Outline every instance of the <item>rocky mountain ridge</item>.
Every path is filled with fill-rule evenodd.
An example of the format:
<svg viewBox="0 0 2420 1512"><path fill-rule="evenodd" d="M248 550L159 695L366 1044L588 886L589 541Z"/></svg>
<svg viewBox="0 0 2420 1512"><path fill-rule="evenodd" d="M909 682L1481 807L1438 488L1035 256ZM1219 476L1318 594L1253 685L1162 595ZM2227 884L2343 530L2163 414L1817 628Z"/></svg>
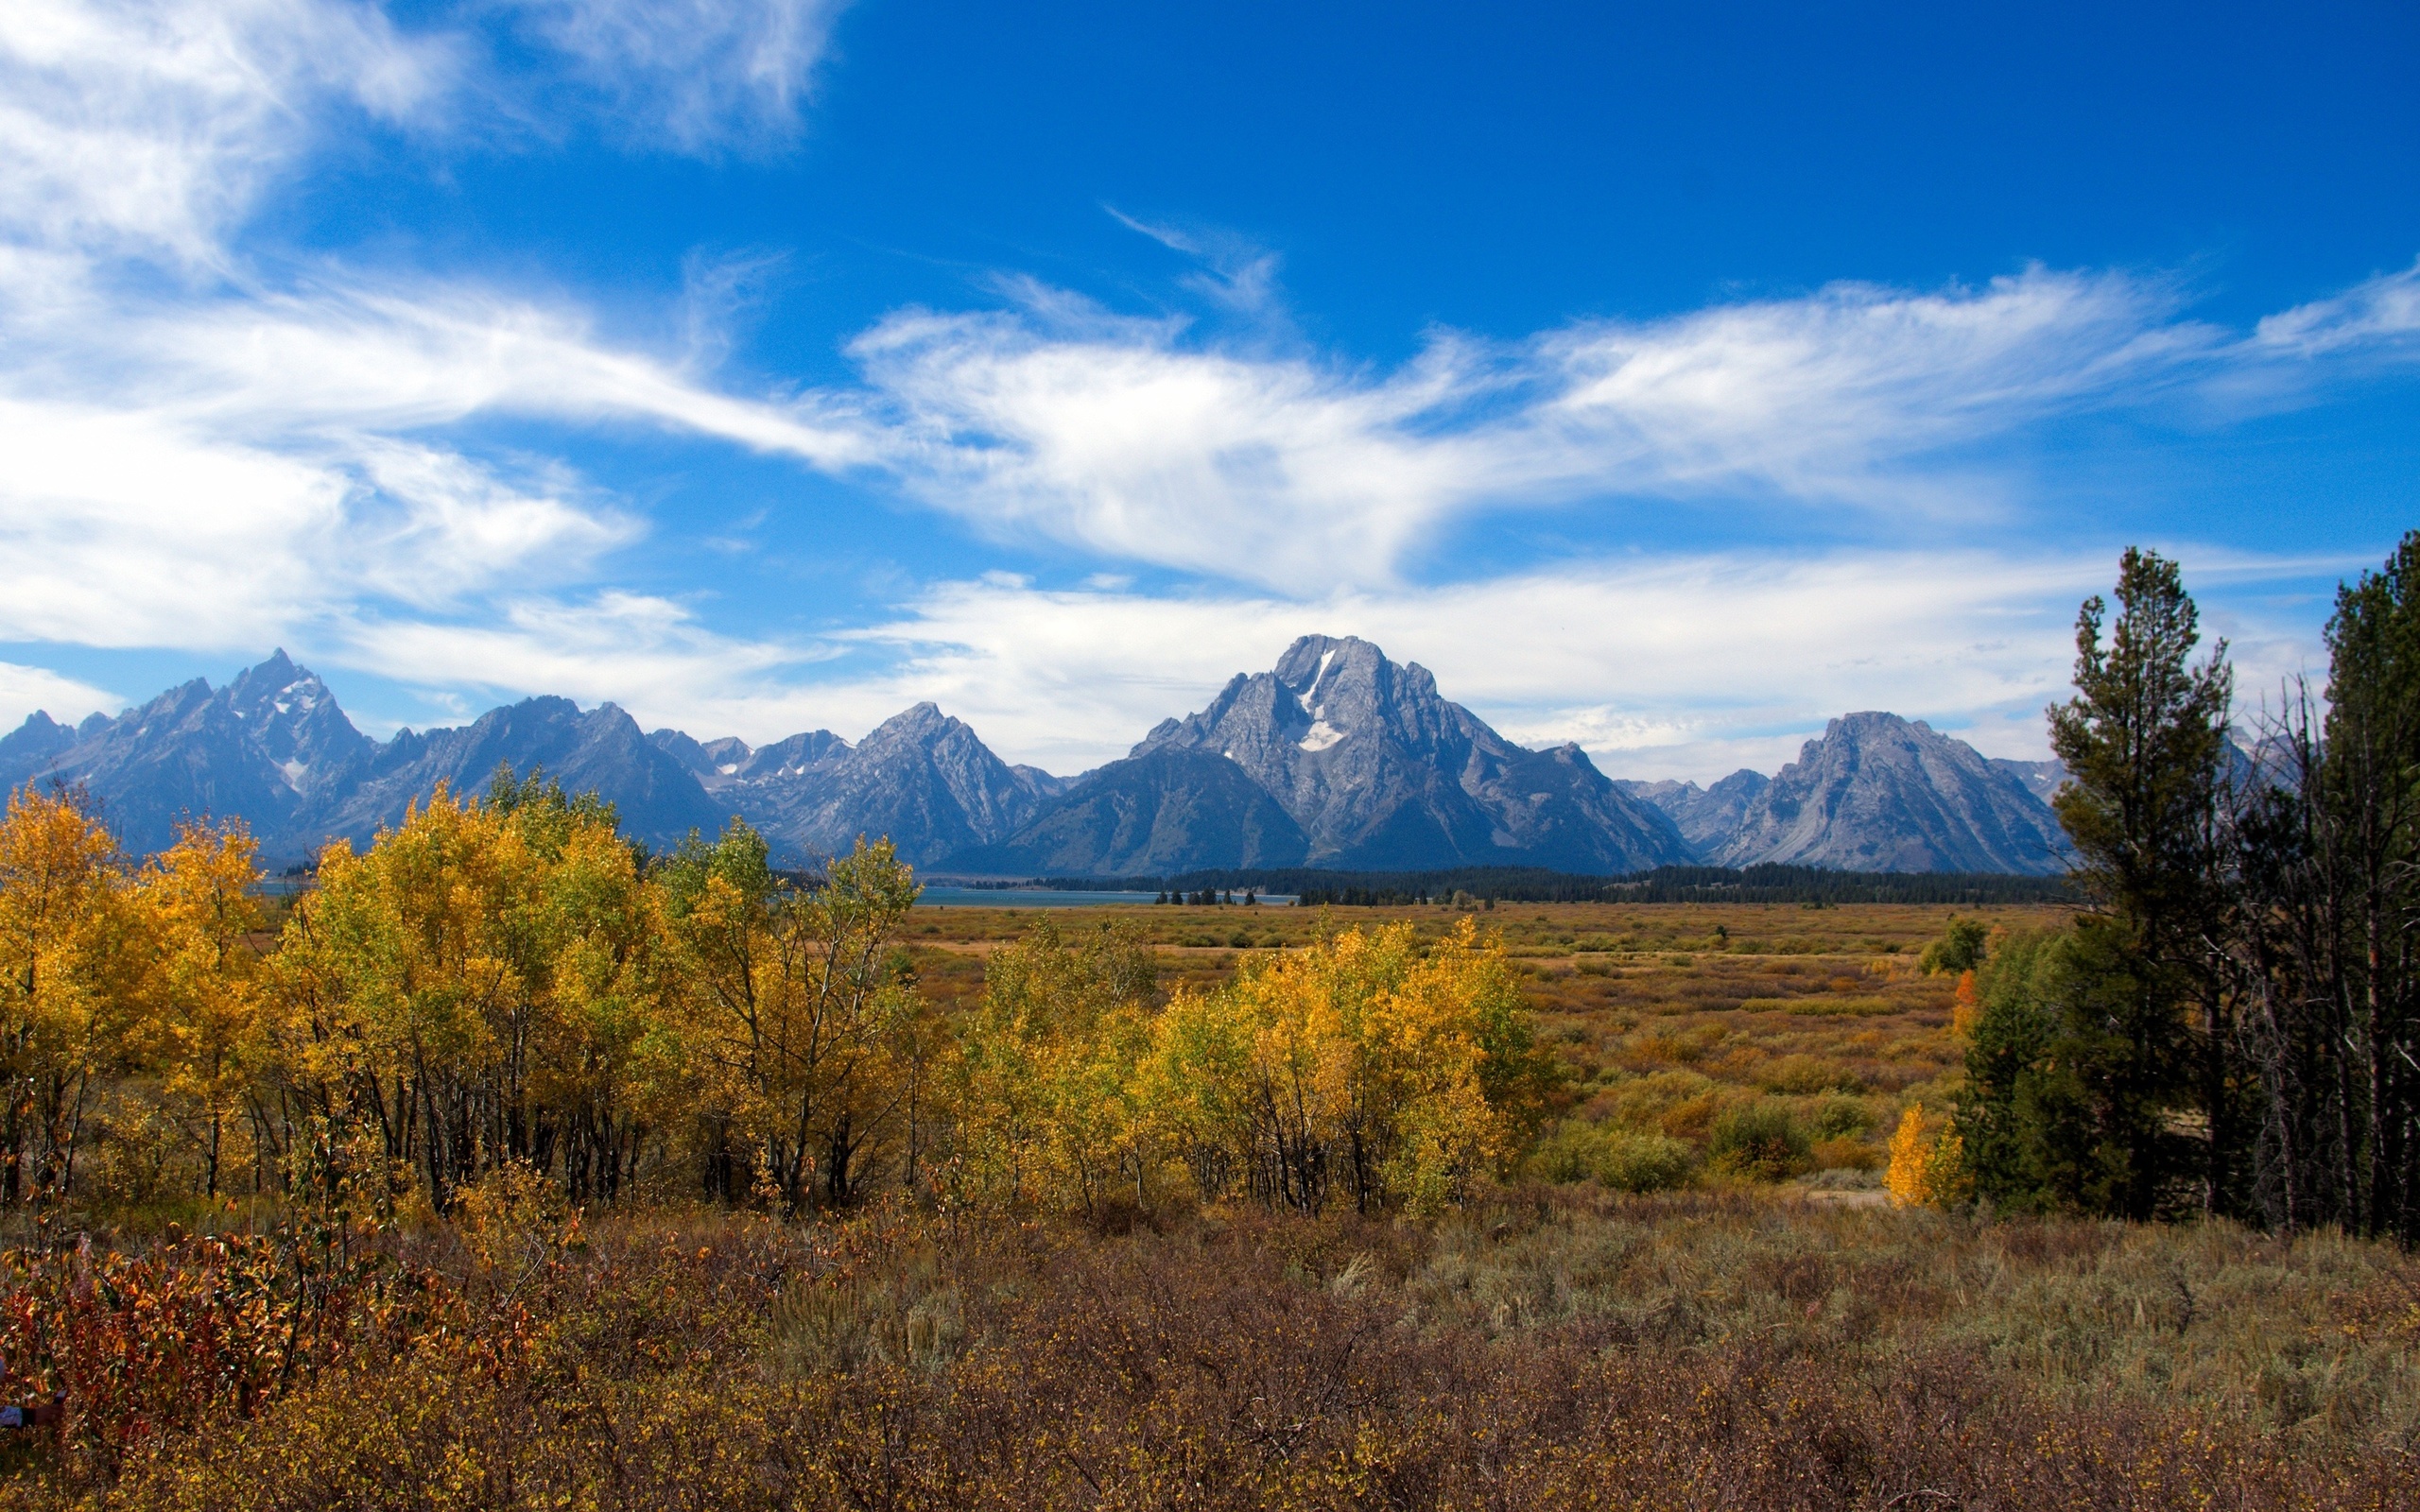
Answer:
<svg viewBox="0 0 2420 1512"><path fill-rule="evenodd" d="M1512 864L1602 875L1678 863L1783 860L1858 869L2058 870L2064 844L2040 795L2056 784L2055 765L1992 761L1922 725L1874 713L1845 716L1773 779L1744 770L1710 786L1612 781L1576 745L1537 751L1515 745L1439 692L1432 675L1357 639L1304 636L1267 672L1236 676L1200 712L1158 725L1123 759L1072 780L1005 763L968 726L927 702L904 711L856 743L821 730L762 746L640 727L620 708L543 696L490 711L469 725L371 740L353 726L322 681L280 652L216 691L199 679L112 718L96 714L72 729L38 713L0 741L0 785L52 780L82 786L136 853L165 847L184 818L240 816L274 862L302 861L328 838L364 841L441 783L479 792L502 763L614 800L630 833L662 849L741 816L766 833L783 862L808 866L865 836L890 836L914 865L967 875L1151 875L1208 868L1317 866L1352 869Z"/></svg>
<svg viewBox="0 0 2420 1512"><path fill-rule="evenodd" d="M1305 636L1289 645L1271 672L1236 677L1202 712L1157 726L1133 750L1136 757L1169 748L1217 755L1235 764L1287 812L1305 835L1307 864L1349 869L1507 864L1593 873L1632 871L1691 859L1689 848L1668 817L1605 778L1575 744L1537 752L1510 743L1465 709L1440 696L1432 675L1416 663L1392 663L1374 644L1351 637Z"/></svg>
<svg viewBox="0 0 2420 1512"><path fill-rule="evenodd" d="M2057 763L2025 763L1983 757L1967 744L1885 712L1863 712L1835 719L1772 779L1744 769L1703 790L1692 783L1636 784L1637 794L1666 809L1708 864L1737 867L1765 863L1807 865L1851 870L2002 872L2048 876L2066 870L2070 854L2065 835L2046 800L2065 776Z"/></svg>

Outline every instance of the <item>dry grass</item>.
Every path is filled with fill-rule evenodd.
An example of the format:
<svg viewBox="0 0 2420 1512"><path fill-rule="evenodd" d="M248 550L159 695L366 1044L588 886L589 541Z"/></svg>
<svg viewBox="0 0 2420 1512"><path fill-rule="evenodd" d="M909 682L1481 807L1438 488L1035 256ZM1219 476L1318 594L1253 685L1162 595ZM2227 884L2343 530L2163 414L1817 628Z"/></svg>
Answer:
<svg viewBox="0 0 2420 1512"><path fill-rule="evenodd" d="M19 1476L0 1505L172 1508L1731 1506L1766 1508L2410 1506L2414 1502L2420 1268L2394 1251L2315 1237L2289 1246L2235 1231L2048 1223L1972 1225L1934 1214L1830 1211L1737 1194L1632 1199L1539 1189L1439 1227L1213 1214L1115 1235L1048 1224L875 1212L840 1227L796 1228L717 1216L617 1220L510 1283L443 1228L401 1243L406 1260L456 1290L439 1326L401 1341L389 1332L247 1422L226 1413L135 1454L115 1485Z"/></svg>

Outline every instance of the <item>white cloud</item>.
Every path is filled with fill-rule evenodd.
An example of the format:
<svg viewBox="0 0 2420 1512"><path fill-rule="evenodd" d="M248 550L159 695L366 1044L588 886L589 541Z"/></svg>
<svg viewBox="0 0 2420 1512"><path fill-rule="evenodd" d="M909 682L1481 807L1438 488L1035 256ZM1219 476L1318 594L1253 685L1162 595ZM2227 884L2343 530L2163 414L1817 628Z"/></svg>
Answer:
<svg viewBox="0 0 2420 1512"><path fill-rule="evenodd" d="M633 537L636 522L567 501L561 490L526 490L456 453L353 434L283 451L232 438L166 409L122 408L0 397L0 452L10 458L0 493L0 637L119 646L145 645L257 649L375 596L425 608L446 607L495 587L530 588L580 576L601 551Z"/></svg>
<svg viewBox="0 0 2420 1512"><path fill-rule="evenodd" d="M1589 324L1539 336L1531 357L1554 390L1522 429L1562 441L1571 478L1656 490L1722 485L1770 488L1799 499L1902 502L1905 483L1883 473L1939 448L2003 433L2077 402L2105 399L2124 387L2130 399L2210 346L2214 332L2172 318L2174 300L2165 290L2124 276L2031 269L1977 289L1922 293L1859 284L1836 284L1806 298L1722 306L1658 322Z"/></svg>
<svg viewBox="0 0 2420 1512"><path fill-rule="evenodd" d="M1810 559L1745 555L1570 563L1476 583L1374 593L1346 590L1308 598L1207 594L1175 599L1117 592L1045 591L1004 576L941 586L863 638L898 648L904 661L874 678L825 685L826 699L872 718L925 696L973 724L1005 756L1069 773L1118 756L1159 719L1200 708L1232 674L1268 668L1300 633L1357 634L1435 672L1442 691L1526 745L1579 741L1613 776L1715 778L1746 764L1770 771L1833 715L1880 708L1963 731L1991 755L2044 755L2040 710L2066 690L2077 603L2108 586L2115 562L2096 556L2022 556L1979 552L1861 552ZM2303 636L2263 618L2249 587L2342 570L2343 563L2181 552L2205 605L2255 634L2236 650L2247 686L2309 652Z"/></svg>
<svg viewBox="0 0 2420 1512"><path fill-rule="evenodd" d="M2312 357L2347 349L2408 346L2420 338L2420 261L2397 273L2376 276L2337 296L2297 306L2260 319L2251 343L2252 348L2300 357Z"/></svg>
<svg viewBox="0 0 2420 1512"><path fill-rule="evenodd" d="M0 235L37 244L165 254L191 264L217 264L223 235L268 178L302 149L323 108L338 100L389 121L406 118L448 88L459 68L459 51L449 39L405 37L376 7L329 0L14 1L0 9Z"/></svg>
<svg viewBox="0 0 2420 1512"><path fill-rule="evenodd" d="M503 0L554 67L508 77L474 26L399 28L379 0L13 0L0 8L0 240L121 256L163 259L190 270L238 272L227 242L264 191L349 115L437 136L460 136L472 113L456 107L478 99L484 132L500 118L556 131L567 108L617 136L688 152L779 142L793 134L841 0ZM455 13L469 24L495 19L495 9L471 5Z"/></svg>
<svg viewBox="0 0 2420 1512"><path fill-rule="evenodd" d="M334 284L271 297L130 313L122 331L126 362L151 359L150 381L199 414L223 424L299 430L323 425L388 429L440 426L482 414L523 415L578 421L636 419L797 458L835 472L873 459L877 453L845 396L780 403L732 397L681 368L599 339L581 316L472 287L373 288Z"/></svg>
<svg viewBox="0 0 2420 1512"><path fill-rule="evenodd" d="M816 67L828 48L831 29L847 0L507 0L524 17L526 28L561 53L578 77L603 97L624 134L654 145L653 138L683 151L711 150L735 139L778 142L797 131Z"/></svg>
<svg viewBox="0 0 2420 1512"><path fill-rule="evenodd" d="M475 688L504 696L562 695L585 703L614 701L646 717L697 721L709 730L719 706L746 689L778 708L784 701L768 687L773 673L815 659L816 651L718 636L698 624L686 608L661 597L608 590L581 601L534 596L507 599L494 615L468 624L421 618L360 618L334 627L330 653L336 663L371 671L405 683L439 689Z"/></svg>
<svg viewBox="0 0 2420 1512"><path fill-rule="evenodd" d="M314 569L314 549L342 520L345 489L334 473L301 460L195 435L152 414L18 399L0 400L0 448L11 460L0 482L0 637L105 645L266 645L295 623L320 611L340 586Z"/></svg>
<svg viewBox="0 0 2420 1512"><path fill-rule="evenodd" d="M1930 459L1947 448L1999 436L2072 404L2135 399L2212 351L2217 333L2173 318L2169 295L2133 279L2031 270L1979 289L1926 294L1844 284L1802 299L1726 306L1654 322L1577 324L1502 348L1445 335L1397 372L1374 374L1299 356L1241 353L1188 342L1181 321L1116 319L1064 299L1028 314L898 314L855 344L870 387L896 425L889 461L919 497L1001 533L1031 533L1121 557L1303 593L1338 583L1382 585L1444 522L1478 509L1582 499L1703 498L1720 492L1867 507L1896 515L1933 493Z"/></svg>
<svg viewBox="0 0 2420 1512"><path fill-rule="evenodd" d="M55 721L72 726L94 712L113 713L128 704L125 699L86 683L40 667L0 662L0 736L9 733L37 710L47 713Z"/></svg>

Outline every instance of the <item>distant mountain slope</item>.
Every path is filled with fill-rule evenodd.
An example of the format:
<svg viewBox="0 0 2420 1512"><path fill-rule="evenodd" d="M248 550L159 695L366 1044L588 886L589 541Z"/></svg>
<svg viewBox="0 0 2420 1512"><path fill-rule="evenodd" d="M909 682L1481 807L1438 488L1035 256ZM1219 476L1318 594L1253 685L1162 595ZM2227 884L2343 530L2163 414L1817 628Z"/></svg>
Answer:
<svg viewBox="0 0 2420 1512"><path fill-rule="evenodd" d="M54 721L45 711L35 711L11 733L0 738L0 783L14 789L53 766L59 757L74 747L78 738L76 729ZM107 724L106 718L95 713L88 723Z"/></svg>
<svg viewBox="0 0 2420 1512"><path fill-rule="evenodd" d="M1033 815L1046 796L1033 770L1011 768L987 747L969 726L924 702L887 721L854 747L821 730L758 749L719 796L766 834L779 853L803 864L847 852L858 836L890 838L905 859L923 866L958 850L1003 839Z"/></svg>
<svg viewBox="0 0 2420 1512"><path fill-rule="evenodd" d="M539 765L573 790L595 790L617 805L628 832L660 845L676 842L693 826L717 829L725 816L675 758L649 746L627 714L609 703L584 713L567 699L541 698L496 710L465 729L402 732L383 747L358 732L320 679L278 652L218 691L197 679L113 719L89 718L62 747L58 724L37 715L0 744L0 780L12 785L49 777L84 787L129 850L140 855L166 847L185 819L241 817L259 840L264 861L281 865L308 858L328 838L366 839L444 780L459 792L483 792L500 761L525 773Z"/></svg>
<svg viewBox="0 0 2420 1512"><path fill-rule="evenodd" d="M1466 710L1439 696L1432 675L1416 664L1393 664L1376 646L1355 638L1309 636L1292 643L1272 672L1235 677L1204 711L1157 726L1132 754L1177 748L1224 757L1271 795L1305 833L1312 865L1350 868L1438 867L1477 864L1536 865L1581 872L1619 872L1693 858L1670 819L1603 777L1575 745L1539 753L1511 744Z"/></svg>
<svg viewBox="0 0 2420 1512"><path fill-rule="evenodd" d="M752 753L749 745L736 737L725 737L701 743L684 732L667 728L648 732L648 744L672 757L709 792L733 781Z"/></svg>
<svg viewBox="0 0 2420 1512"><path fill-rule="evenodd" d="M1999 758L1985 758L1993 768L2016 779L2038 799L2048 805L2066 778L2066 771L2062 762L2055 759L2034 762Z"/></svg>
<svg viewBox="0 0 2420 1512"><path fill-rule="evenodd" d="M1230 760L1193 751L1165 747L1106 765L1088 775L1002 843L960 850L943 861L947 870L983 875L1136 876L1208 868L1288 867L1300 864L1307 850L1307 839L1280 805Z"/></svg>
<svg viewBox="0 0 2420 1512"><path fill-rule="evenodd" d="M1748 803L1729 842L1710 859L1729 867L1775 862L1876 871L1988 871L2048 875L2066 869L2066 845L2055 817L2018 776L2000 769L1965 744L1887 713L1868 712L1837 718Z"/></svg>
<svg viewBox="0 0 2420 1512"><path fill-rule="evenodd" d="M1616 782L1620 786L1657 807L1673 820L1682 834L1701 855L1711 855L1728 845L1750 803L1772 780L1745 767L1703 789L1695 782Z"/></svg>
<svg viewBox="0 0 2420 1512"><path fill-rule="evenodd" d="M584 713L568 698L540 697L491 711L468 727L400 732L377 752L355 784L302 816L303 827L320 834L361 840L399 819L410 802L424 800L441 780L458 794L484 793L500 764L509 764L525 776L537 767L571 791L595 791L616 806L626 832L657 846L676 845L692 828L715 833L728 816L676 756L651 744L626 712L608 702Z"/></svg>

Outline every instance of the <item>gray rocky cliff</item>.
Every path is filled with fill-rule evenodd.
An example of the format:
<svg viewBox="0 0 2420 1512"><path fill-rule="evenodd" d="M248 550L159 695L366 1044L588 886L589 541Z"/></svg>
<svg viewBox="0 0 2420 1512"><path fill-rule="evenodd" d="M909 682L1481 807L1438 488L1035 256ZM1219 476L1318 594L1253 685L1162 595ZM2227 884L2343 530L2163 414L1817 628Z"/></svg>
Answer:
<svg viewBox="0 0 2420 1512"><path fill-rule="evenodd" d="M1701 858L1717 853L1729 844L1750 804L1772 780L1745 767L1703 789L1693 782L1666 781L1651 782L1627 782L1616 783L1667 814Z"/></svg>
<svg viewBox="0 0 2420 1512"><path fill-rule="evenodd" d="M50 779L82 787L129 850L141 855L173 844L182 822L242 817L259 841L265 857L299 856L309 850L309 811L356 781L376 747L352 725L321 680L279 651L217 691L198 678L112 719L95 716L77 729L71 745L58 746L58 727L45 717L26 745L48 747L31 771L7 773L9 782Z"/></svg>
<svg viewBox="0 0 2420 1512"><path fill-rule="evenodd" d="M568 698L538 697L493 710L467 727L402 731L376 750L358 781L302 816L302 827L327 836L363 840L400 819L410 803L425 800L441 781L457 795L484 794L501 764L526 777L536 769L572 792L593 791L616 806L625 833L661 848L676 845L693 829L710 835L717 832L729 812L709 797L682 761L646 737L627 713L608 702L584 713Z"/></svg>
<svg viewBox="0 0 2420 1512"><path fill-rule="evenodd" d="M1132 754L1178 748L1227 759L1274 799L1305 833L1310 865L1344 868L1418 868L1475 865L1530 865L1595 874L1626 871L1690 859L1690 850L1668 817L1606 780L1575 745L1536 752L1510 743L1462 707L1443 698L1425 667L1392 662L1374 644L1354 638L1308 636L1292 643L1271 672L1236 677L1202 712L1158 726Z"/></svg>
<svg viewBox="0 0 2420 1512"><path fill-rule="evenodd" d="M860 834L871 840L888 836L909 863L925 866L957 850L1003 839L1034 813L1046 797L1032 769L1011 768L988 748L970 727L924 702L889 720L854 747L821 730L757 749L719 796L764 833L783 860L806 866L849 850Z"/></svg>
<svg viewBox="0 0 2420 1512"><path fill-rule="evenodd" d="M1748 803L1729 841L1708 859L1732 867L1769 862L1826 867L1848 870L1961 871L2054 874L2067 868L2067 849L2055 816L2019 776L1998 768L1968 745L1887 713L1868 712L1837 718Z"/></svg>

